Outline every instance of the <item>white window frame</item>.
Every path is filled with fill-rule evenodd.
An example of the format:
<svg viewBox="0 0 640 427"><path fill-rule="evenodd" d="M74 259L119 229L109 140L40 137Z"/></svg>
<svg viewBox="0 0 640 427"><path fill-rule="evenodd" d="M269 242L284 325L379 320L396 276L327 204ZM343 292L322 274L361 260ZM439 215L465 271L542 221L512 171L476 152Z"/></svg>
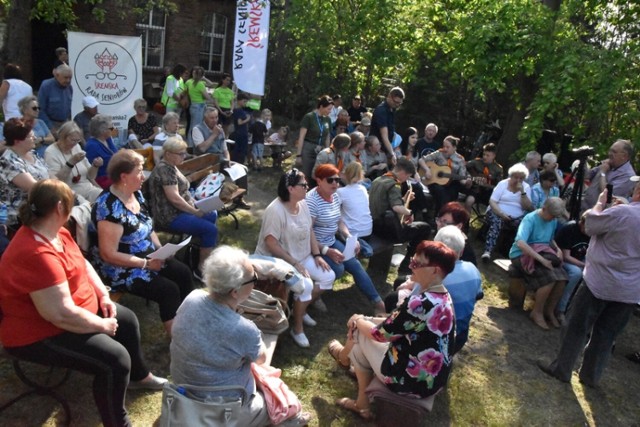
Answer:
<svg viewBox="0 0 640 427"><path fill-rule="evenodd" d="M136 30L145 33L142 39L144 43L142 47L143 65L143 69L152 70L162 69L164 66L165 46L166 26L167 14L163 12L153 9L151 9L146 19L142 22L140 21L136 23ZM160 32L161 36L159 65L148 65L149 59L148 57L150 34L152 32ZM154 19L154 14L162 14L162 26L153 25Z"/></svg>
<svg viewBox="0 0 640 427"><path fill-rule="evenodd" d="M203 24L203 29L200 36L204 38L209 38L209 42L208 51L203 51L199 49L199 63L202 65L206 72L213 73L221 73L224 71L225 61L225 54L227 41L228 25L228 18L221 14L214 13L205 16L205 20ZM213 53L214 43L213 44L214 39L222 39L222 49L220 53ZM223 20L224 26L224 33L215 33L216 24L218 19ZM220 69L212 69L213 57L220 57ZM206 54L208 61L207 67L203 65L200 61ZM208 31L204 29L206 23Z"/></svg>

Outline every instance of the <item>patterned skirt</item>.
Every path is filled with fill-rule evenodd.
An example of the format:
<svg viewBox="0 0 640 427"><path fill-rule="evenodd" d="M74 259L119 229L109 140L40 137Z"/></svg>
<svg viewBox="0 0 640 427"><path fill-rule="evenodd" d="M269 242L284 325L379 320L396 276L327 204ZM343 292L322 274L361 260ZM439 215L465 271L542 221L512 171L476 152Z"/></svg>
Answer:
<svg viewBox="0 0 640 427"><path fill-rule="evenodd" d="M568 276L562 266L556 267L549 269L537 263L532 274L525 273L521 263L521 257L518 257L510 260L515 267L522 275L525 282L525 288L529 291L535 292L540 288L558 281L568 281Z"/></svg>

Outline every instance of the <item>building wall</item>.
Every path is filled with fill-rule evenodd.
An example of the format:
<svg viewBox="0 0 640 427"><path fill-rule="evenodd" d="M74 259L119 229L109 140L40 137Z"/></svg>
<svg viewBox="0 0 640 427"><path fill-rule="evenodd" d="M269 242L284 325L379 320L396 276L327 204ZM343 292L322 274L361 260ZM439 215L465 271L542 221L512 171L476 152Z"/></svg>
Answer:
<svg viewBox="0 0 640 427"><path fill-rule="evenodd" d="M177 63L181 63L190 68L198 63L198 55L201 44L201 34L204 16L213 13L217 13L227 17L227 36L225 49L224 72L231 72L233 39L235 22L234 21L236 2L232 0L181 0L176 2L179 8L177 12L167 16L166 24L164 58L164 67L171 67ZM137 35L136 24L139 18L131 14L122 19L121 12L110 2L105 2L104 7L107 12L104 23L96 22L87 6L83 5L77 7L78 18L78 31L93 33L133 36ZM142 79L146 82L158 82L162 74L162 69L149 70L145 68ZM206 75L210 78L217 79L220 73Z"/></svg>

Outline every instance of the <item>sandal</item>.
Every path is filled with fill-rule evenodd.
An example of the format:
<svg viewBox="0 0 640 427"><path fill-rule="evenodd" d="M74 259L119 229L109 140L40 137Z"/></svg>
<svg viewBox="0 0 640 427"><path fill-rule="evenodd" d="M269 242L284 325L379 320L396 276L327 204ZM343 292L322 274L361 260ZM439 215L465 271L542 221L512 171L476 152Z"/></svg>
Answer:
<svg viewBox="0 0 640 427"><path fill-rule="evenodd" d="M549 330L549 327L544 318L544 316L540 317L537 316L532 313L529 317L534 323L542 329L545 330Z"/></svg>
<svg viewBox="0 0 640 427"><path fill-rule="evenodd" d="M338 364L341 367L346 369L349 368L350 363L346 365L341 362L340 358L340 354L344 347L339 341L334 339L335 340L330 341L327 348L329 353L334 359Z"/></svg>
<svg viewBox="0 0 640 427"><path fill-rule="evenodd" d="M357 405L356 401L352 399L344 397L346 398L337 399L335 402L336 405L353 412L359 415L362 419L367 420L372 420L373 416L369 408L364 409L360 409Z"/></svg>

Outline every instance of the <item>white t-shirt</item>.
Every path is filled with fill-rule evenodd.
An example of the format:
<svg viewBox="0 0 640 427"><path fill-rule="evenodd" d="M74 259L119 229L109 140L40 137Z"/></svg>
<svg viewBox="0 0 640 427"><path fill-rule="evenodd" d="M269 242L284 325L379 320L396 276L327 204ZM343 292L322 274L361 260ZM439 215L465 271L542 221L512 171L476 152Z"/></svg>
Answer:
<svg viewBox="0 0 640 427"><path fill-rule="evenodd" d="M298 204L299 209L298 214L294 215L287 209L279 198L275 198L264 211L263 219L256 249L256 254L274 256L269 251L265 242L265 238L270 235L276 239L285 251L287 251L292 258L299 262L311 254L311 234L312 222L310 213L305 200L300 201Z"/></svg>
<svg viewBox="0 0 640 427"><path fill-rule="evenodd" d="M339 189L337 191L342 201L342 218L350 232L358 236L359 238L369 236L372 232L372 218L369 207L369 196L363 184L355 183Z"/></svg>
<svg viewBox="0 0 640 427"><path fill-rule="evenodd" d="M18 79L7 79L6 81L9 85L9 89L7 95L2 104L4 115L4 120L6 121L12 118L20 118L23 116L17 104L24 97L33 95L32 87L27 83Z"/></svg>
<svg viewBox="0 0 640 427"><path fill-rule="evenodd" d="M508 188L509 177L499 182L495 187L490 198L498 203L501 210L506 214L514 218L522 217L526 213L521 205L521 195L519 191L512 193ZM523 188L530 200L532 196L531 187L525 182L523 182Z"/></svg>

